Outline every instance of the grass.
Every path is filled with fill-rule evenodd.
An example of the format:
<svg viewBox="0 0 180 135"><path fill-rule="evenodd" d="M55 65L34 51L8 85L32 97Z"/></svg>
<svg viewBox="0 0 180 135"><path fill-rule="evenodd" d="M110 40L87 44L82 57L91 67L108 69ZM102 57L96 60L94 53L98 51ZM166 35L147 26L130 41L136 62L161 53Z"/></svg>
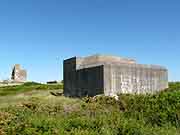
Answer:
<svg viewBox="0 0 180 135"><path fill-rule="evenodd" d="M26 82L28 83L24 83L23 85L14 86L10 86L0 87L0 96L14 95L17 94L24 92L35 90L50 90L63 89L63 85L58 84L52 85L43 84L32 82Z"/></svg>
<svg viewBox="0 0 180 135"><path fill-rule="evenodd" d="M67 98L63 96L54 96L49 93L56 86L42 86L48 89L42 90L44 89L37 90L36 84L30 85L30 84L22 86L28 89L20 90L16 93L10 93L1 97L13 99L14 98L13 102L9 102L5 107L0 100L0 110L0 134L15 135L85 135L180 135L180 83L170 83L170 88L163 92L161 92L155 95L119 95L119 102L112 98L102 96L94 98L87 97L82 99ZM30 86L33 90L29 88Z"/></svg>

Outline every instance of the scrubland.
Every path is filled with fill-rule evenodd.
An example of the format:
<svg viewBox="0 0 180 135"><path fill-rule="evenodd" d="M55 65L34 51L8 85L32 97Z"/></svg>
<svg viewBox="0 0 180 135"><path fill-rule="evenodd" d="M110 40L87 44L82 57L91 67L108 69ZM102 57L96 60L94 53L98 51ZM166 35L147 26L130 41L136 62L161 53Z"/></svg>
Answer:
<svg viewBox="0 0 180 135"><path fill-rule="evenodd" d="M93 97L95 98L86 97L81 99L77 98L67 98L62 95L56 96L51 93L62 92L63 85L44 85L36 83L27 83L21 86L1 87L0 90L0 134L15 135L180 135L180 83L170 83L170 88L162 92L152 95L129 95L125 94L119 95L119 101L112 98L103 96Z"/></svg>

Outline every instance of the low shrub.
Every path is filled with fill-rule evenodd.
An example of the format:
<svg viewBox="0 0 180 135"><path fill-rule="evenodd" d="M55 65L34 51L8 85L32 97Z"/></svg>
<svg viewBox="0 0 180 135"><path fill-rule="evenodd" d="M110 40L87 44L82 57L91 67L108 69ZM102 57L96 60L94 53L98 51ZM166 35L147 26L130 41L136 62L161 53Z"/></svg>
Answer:
<svg viewBox="0 0 180 135"><path fill-rule="evenodd" d="M36 98L23 102L19 105L9 107L0 109L2 114L4 114L1 119L3 119L3 123L0 127L0 133L11 135L24 135L22 134L31 135L38 135L42 134L47 135L51 134L56 135L115 135L179 135L180 131L180 87L179 83L172 83L168 89L155 95L124 95L126 94L119 95L119 100L115 100L114 98L102 96L91 98L93 97L86 97L82 99L76 99L66 98L62 96L44 99ZM176 90L171 89L172 86Z"/></svg>

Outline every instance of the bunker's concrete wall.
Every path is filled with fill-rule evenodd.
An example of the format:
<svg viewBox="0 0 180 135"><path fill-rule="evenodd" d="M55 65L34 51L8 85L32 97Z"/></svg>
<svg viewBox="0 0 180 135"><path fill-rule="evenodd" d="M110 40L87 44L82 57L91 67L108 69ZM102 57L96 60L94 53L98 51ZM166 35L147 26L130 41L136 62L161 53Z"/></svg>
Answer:
<svg viewBox="0 0 180 135"><path fill-rule="evenodd" d="M65 60L63 65L64 71L63 75L64 81L64 94L67 96L75 96L77 94L76 91L76 57L73 57L73 58Z"/></svg>
<svg viewBox="0 0 180 135"><path fill-rule="evenodd" d="M70 59L64 61L64 94L67 96L87 96L85 95L94 96L98 94L113 95L123 93L138 93L136 94L143 93L154 93L163 89L168 88L168 72L166 68L159 66L151 65L147 65L137 64L135 60L118 57L110 56L98 55L94 55L96 56L91 56L83 58L78 58L74 57Z"/></svg>
<svg viewBox="0 0 180 135"><path fill-rule="evenodd" d="M76 70L77 64L78 66L79 59L76 59L75 57L71 59L69 59L64 61L64 92L65 96L79 97L84 96L93 96L104 93L103 89L104 84L103 75L104 71L103 70L103 65L89 68L87 68Z"/></svg>
<svg viewBox="0 0 180 135"><path fill-rule="evenodd" d="M78 96L94 96L100 94L104 94L104 81L103 72L104 66L96 66L98 67L87 68L79 70L77 70L76 75L76 89Z"/></svg>
<svg viewBox="0 0 180 135"><path fill-rule="evenodd" d="M117 66L115 65L105 65L104 70L104 87L105 95L113 95L123 93L138 93L136 94L145 93L154 93L163 89L168 88L168 74L166 69L160 68L156 66L151 66L136 64L122 64Z"/></svg>

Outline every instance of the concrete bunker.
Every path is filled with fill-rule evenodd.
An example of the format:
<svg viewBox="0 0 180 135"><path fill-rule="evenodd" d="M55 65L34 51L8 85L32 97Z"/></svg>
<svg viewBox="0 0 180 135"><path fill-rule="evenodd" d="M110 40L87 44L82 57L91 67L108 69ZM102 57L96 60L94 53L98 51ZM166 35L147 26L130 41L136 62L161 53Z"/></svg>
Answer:
<svg viewBox="0 0 180 135"><path fill-rule="evenodd" d="M138 94L154 93L168 88L168 72L166 68L161 66L155 65L150 65L138 64L135 60L131 59L113 56L103 55L94 55L83 58L79 57L75 57L65 60L64 61L64 95L67 96L76 97L91 96L95 96L100 94L104 94L107 96L111 96L123 93Z"/></svg>

